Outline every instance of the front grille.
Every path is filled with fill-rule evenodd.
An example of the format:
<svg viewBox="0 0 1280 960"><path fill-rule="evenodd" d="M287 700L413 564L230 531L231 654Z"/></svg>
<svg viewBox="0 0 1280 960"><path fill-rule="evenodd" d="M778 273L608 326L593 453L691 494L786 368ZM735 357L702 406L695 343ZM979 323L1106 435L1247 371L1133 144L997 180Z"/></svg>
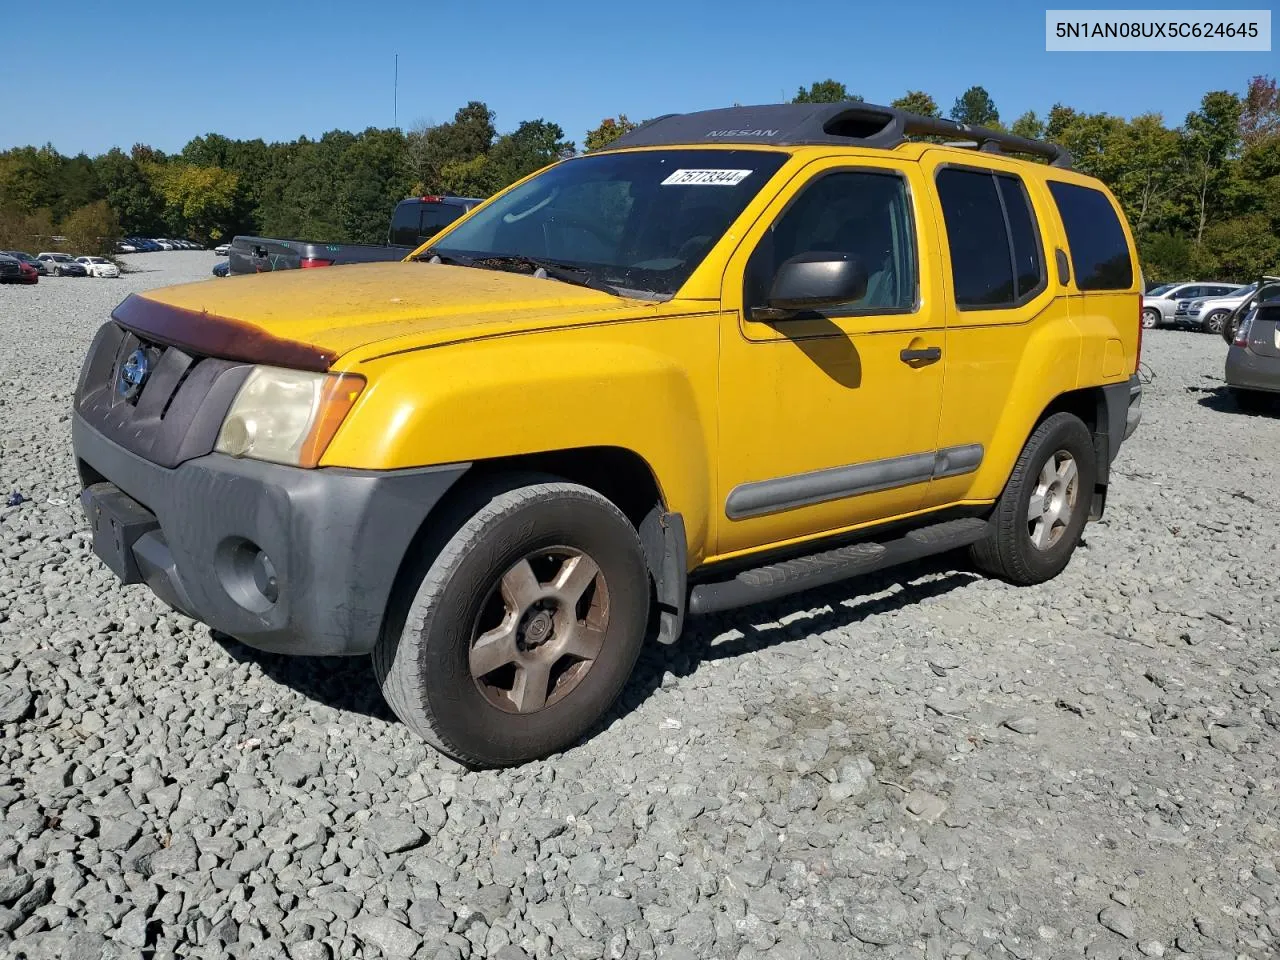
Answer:
<svg viewBox="0 0 1280 960"><path fill-rule="evenodd" d="M18 262L0 260L0 276L9 276L14 277L21 276L21 270Z"/></svg>
<svg viewBox="0 0 1280 960"><path fill-rule="evenodd" d="M178 348L143 338L111 321L99 330L83 367L75 399L76 409L88 424L129 451L167 468L211 452L224 416L250 369L248 364L191 354Z"/></svg>

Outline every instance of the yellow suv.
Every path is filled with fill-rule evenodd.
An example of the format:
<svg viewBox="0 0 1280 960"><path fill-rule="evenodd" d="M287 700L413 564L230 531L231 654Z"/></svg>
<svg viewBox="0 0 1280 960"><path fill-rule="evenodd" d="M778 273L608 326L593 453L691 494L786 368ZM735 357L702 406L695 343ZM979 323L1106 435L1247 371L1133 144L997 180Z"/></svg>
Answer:
<svg viewBox="0 0 1280 960"><path fill-rule="evenodd" d="M371 654L387 700L406 724L452 756L474 765L513 764L567 747L595 725L621 692L647 634L675 643L686 616L748 605L953 548L968 547L978 567L1017 585L1048 580L1065 567L1089 518L1102 515L1111 463L1140 418L1141 279L1126 221L1110 193L1052 145L863 103L742 107L654 119L602 151L554 164L485 202L401 262L251 276L173 287L126 298L94 339L75 395L74 443L95 550L125 583L144 582L171 606L257 648L297 654Z"/></svg>

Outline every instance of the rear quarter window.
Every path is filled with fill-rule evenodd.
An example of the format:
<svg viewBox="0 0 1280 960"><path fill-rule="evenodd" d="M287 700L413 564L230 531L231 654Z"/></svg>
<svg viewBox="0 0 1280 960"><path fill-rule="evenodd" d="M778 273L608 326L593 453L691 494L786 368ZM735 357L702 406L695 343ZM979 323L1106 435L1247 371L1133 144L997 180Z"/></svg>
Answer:
<svg viewBox="0 0 1280 960"><path fill-rule="evenodd" d="M1123 228L1109 199L1101 191L1059 181L1049 181L1048 186L1065 227L1077 289L1084 291L1126 290L1132 286L1134 274L1132 261Z"/></svg>

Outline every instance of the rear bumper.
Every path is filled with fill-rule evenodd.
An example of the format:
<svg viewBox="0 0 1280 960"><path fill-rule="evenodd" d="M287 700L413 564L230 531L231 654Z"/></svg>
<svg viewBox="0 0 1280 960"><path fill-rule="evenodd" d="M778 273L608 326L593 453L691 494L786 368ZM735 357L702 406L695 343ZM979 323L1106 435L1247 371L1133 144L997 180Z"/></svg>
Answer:
<svg viewBox="0 0 1280 960"><path fill-rule="evenodd" d="M336 469L307 470L210 454L169 469L153 464L110 441L76 414L73 418L73 441L84 487L81 498L94 533L94 550L125 583L145 583L168 605L254 647L283 654L344 655L367 653L376 643L395 577L417 531L444 494L468 468L468 464L385 472Z"/></svg>
<svg viewBox="0 0 1280 960"><path fill-rule="evenodd" d="M1106 406L1106 445L1105 449L1106 463L1099 466L1107 468L1100 471L1100 482L1106 482L1110 465L1118 454L1121 444L1131 436L1137 428L1142 419L1142 383L1135 373L1127 382L1108 385L1103 388Z"/></svg>
<svg viewBox="0 0 1280 960"><path fill-rule="evenodd" d="M1247 348L1233 345L1228 352L1225 368L1225 380L1228 385L1235 388L1271 392L1280 392L1280 358L1260 356Z"/></svg>

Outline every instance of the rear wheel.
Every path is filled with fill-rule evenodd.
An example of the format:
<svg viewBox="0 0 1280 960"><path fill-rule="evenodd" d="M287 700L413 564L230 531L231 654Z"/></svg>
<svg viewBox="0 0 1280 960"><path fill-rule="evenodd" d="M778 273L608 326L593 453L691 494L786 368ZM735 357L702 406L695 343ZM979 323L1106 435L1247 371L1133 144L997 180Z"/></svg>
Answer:
<svg viewBox="0 0 1280 960"><path fill-rule="evenodd" d="M982 571L1018 585L1037 584L1057 576L1070 560L1088 518L1096 477L1096 461L1092 437L1086 425L1071 413L1056 413L1042 422L1027 441L995 509L990 533L970 549L973 561Z"/></svg>
<svg viewBox="0 0 1280 960"><path fill-rule="evenodd" d="M374 668L389 705L406 725L451 757L473 766L505 766L538 758L573 745L601 719L619 695L639 655L649 612L648 576L637 532L617 506L588 488L553 479L496 489L461 525L408 590L414 591L402 617L390 617L373 655Z"/></svg>
<svg viewBox="0 0 1280 960"><path fill-rule="evenodd" d="M1221 334L1226 319L1230 311L1226 310L1214 310L1207 314L1202 323L1203 331L1210 333Z"/></svg>
<svg viewBox="0 0 1280 960"><path fill-rule="evenodd" d="M1142 313L1142 326L1147 329L1158 328L1161 324L1161 316L1158 310L1151 308L1145 308Z"/></svg>

